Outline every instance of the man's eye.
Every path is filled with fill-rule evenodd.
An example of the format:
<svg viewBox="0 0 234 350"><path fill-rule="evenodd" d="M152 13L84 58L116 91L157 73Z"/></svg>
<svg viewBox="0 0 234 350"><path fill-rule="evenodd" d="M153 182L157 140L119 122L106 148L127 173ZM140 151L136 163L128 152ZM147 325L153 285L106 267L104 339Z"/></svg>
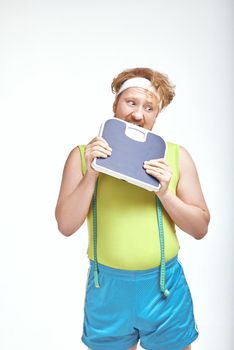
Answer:
<svg viewBox="0 0 234 350"><path fill-rule="evenodd" d="M133 100L129 100L127 101L129 105L135 105L135 102Z"/></svg>
<svg viewBox="0 0 234 350"><path fill-rule="evenodd" d="M148 111L152 111L153 110L152 106L147 106L144 108Z"/></svg>

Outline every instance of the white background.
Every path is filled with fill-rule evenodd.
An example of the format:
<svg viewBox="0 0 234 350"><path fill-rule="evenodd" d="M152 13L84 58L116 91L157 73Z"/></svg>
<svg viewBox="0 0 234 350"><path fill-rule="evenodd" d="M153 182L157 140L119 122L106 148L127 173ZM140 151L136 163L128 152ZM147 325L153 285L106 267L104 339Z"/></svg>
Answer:
<svg viewBox="0 0 234 350"><path fill-rule="evenodd" d="M86 349L80 339L82 333L83 307L88 261L86 256L87 242L86 224L72 237L66 238L58 232L54 214L64 163L70 151L78 144L85 144L98 133L100 122L112 115L113 98L110 88L112 78L124 69L139 66L150 67L167 74L176 85L176 98L158 119L155 130L167 140L181 144L189 150L196 163L203 189L212 217L208 234L201 242L182 232L178 232L181 246L180 255L193 297L196 319L201 335L193 345L193 350L232 350L233 312L233 212L232 201L233 177L232 148L231 138L233 131L233 32L233 2L226 0L167 0L161 1L117 0L82 1L76 0L0 0L0 110L1 194L0 291L0 350L65 350Z"/></svg>

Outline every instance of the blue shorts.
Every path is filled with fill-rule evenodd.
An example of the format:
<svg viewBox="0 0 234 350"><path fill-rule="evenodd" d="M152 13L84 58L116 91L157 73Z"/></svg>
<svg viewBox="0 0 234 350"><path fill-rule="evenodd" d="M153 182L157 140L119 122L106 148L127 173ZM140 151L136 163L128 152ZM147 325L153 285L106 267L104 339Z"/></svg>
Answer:
<svg viewBox="0 0 234 350"><path fill-rule="evenodd" d="M84 323L82 340L87 346L93 350L127 350L134 345L140 340L141 347L148 350L181 350L193 342L198 336L198 332L194 318L193 309L193 304L189 288L186 281L182 267L176 255L176 257L166 263L166 287L170 290L170 295L166 298L162 297L159 285L160 267L144 270L121 270L112 268L98 263L99 269L99 276L100 288L96 288L94 284L94 264L91 260L88 276L84 309Z"/></svg>

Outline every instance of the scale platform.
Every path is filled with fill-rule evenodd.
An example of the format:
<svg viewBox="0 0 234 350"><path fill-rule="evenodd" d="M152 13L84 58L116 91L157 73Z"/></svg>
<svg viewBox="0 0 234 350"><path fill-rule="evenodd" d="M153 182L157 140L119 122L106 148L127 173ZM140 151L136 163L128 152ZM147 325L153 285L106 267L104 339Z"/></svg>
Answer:
<svg viewBox="0 0 234 350"><path fill-rule="evenodd" d="M140 127L131 123L126 122L116 118L112 118L106 120L101 126L99 136L104 138L112 149L112 155L106 158L95 158L91 165L95 170L106 174L126 181L130 183L143 188L149 191L158 191L160 188L160 184L158 180L151 175L147 174L143 166L144 161L155 159L164 158L166 153L166 143L163 138L149 130Z"/></svg>

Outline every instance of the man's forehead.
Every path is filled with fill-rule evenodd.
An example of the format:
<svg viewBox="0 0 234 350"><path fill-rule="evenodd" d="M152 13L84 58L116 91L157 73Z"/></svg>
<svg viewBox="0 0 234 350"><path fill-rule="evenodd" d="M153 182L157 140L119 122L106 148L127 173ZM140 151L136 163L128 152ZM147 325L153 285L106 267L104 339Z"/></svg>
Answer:
<svg viewBox="0 0 234 350"><path fill-rule="evenodd" d="M123 97L134 98L144 98L146 102L150 103L154 104L152 103L158 102L156 97L154 94L147 90L143 88L135 87L137 88L131 88L127 89L122 93L123 95Z"/></svg>
<svg viewBox="0 0 234 350"><path fill-rule="evenodd" d="M133 97L131 98L143 97L149 101L150 102L156 100L156 96L149 91L143 88L138 87L134 88L136 87L127 89L122 93L123 95L124 96Z"/></svg>

